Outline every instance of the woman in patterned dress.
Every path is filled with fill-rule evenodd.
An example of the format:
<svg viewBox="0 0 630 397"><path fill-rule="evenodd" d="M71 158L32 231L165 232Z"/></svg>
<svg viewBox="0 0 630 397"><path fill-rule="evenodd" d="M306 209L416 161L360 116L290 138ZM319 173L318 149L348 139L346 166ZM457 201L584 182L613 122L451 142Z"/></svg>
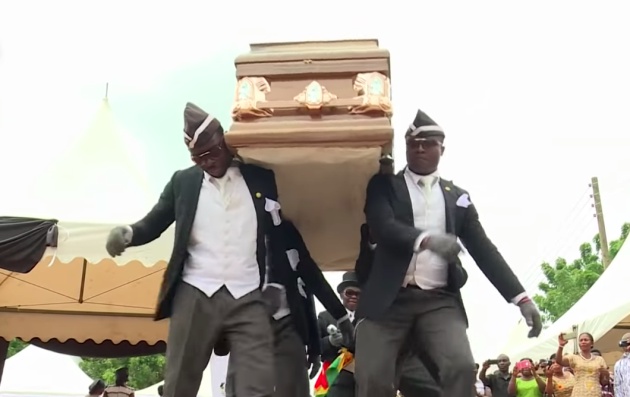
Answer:
<svg viewBox="0 0 630 397"><path fill-rule="evenodd" d="M578 336L579 354L575 354L563 355L563 348L567 343L562 333L558 338L559 346L555 357L559 365L572 367L575 377L575 384L570 397L601 397L602 389L601 387L602 381L606 381L608 376L607 365L602 357L591 353L594 341L592 335L588 333L583 333Z"/></svg>
<svg viewBox="0 0 630 397"><path fill-rule="evenodd" d="M556 363L553 363L548 369L546 373L547 378L546 389L545 393L549 396L562 397L571 397L575 383L575 379L574 375L567 371L564 371L563 367Z"/></svg>

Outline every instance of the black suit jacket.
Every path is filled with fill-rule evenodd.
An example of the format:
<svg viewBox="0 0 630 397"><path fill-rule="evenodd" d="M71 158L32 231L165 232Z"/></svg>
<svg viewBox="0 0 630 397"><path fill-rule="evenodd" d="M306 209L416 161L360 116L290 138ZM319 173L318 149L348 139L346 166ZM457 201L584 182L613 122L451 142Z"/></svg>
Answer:
<svg viewBox="0 0 630 397"><path fill-rule="evenodd" d="M307 321L307 327L309 331L307 342L306 340L307 354L309 356L321 356L322 352L320 341L320 336L318 328L317 315L314 298L311 294L307 292L308 296L304 301L306 313Z"/></svg>
<svg viewBox="0 0 630 397"><path fill-rule="evenodd" d="M374 256L374 250L370 246L370 238L369 229L367 224L362 224L360 228L360 240L359 255L355 263L355 273L360 286L364 286L368 279L371 272Z"/></svg>
<svg viewBox="0 0 630 397"><path fill-rule="evenodd" d="M311 307L314 295L330 313L339 319L346 315L346 311L338 297L311 256L301 235L293 223L288 220L284 220L281 224L273 229L270 247L272 264L270 277L276 282L282 284L285 288L293 322L304 343L308 345L319 339L315 312ZM288 250L296 250L299 260L293 269L287 255Z"/></svg>
<svg viewBox="0 0 630 397"><path fill-rule="evenodd" d="M363 289L357 312L358 317L377 318L385 313L396 297L400 289L413 254L414 243L423 231L415 228L410 195L402 172L395 175L375 175L368 184L365 211L366 217L372 236L377 244L372 268ZM458 236L480 269L506 300L510 300L525 290L495 246L487 236L480 222L478 214L473 204L466 207L456 205L459 197L468 193L451 182L441 179L439 184L444 196L446 211L446 232ZM460 289L467 281L467 275L459 260L449 264L447 290L457 294L461 303Z"/></svg>
<svg viewBox="0 0 630 397"><path fill-rule="evenodd" d="M187 250L193 221L196 213L199 196L204 174L201 168L194 166L189 168L175 172L171 179L165 187L157 203L145 217L131 226L133 230L133 236L130 246L138 246L146 244L158 238L171 224L175 221L175 239L172 253L165 272L159 294L157 309L155 316L156 320L170 317L172 300L175 294L176 287L181 279L185 262L189 254ZM264 280L267 251L265 241L265 235L271 235L273 226L271 215L264 209L266 197L277 202L278 198L277 188L274 175L272 171L254 165L242 164L238 167L248 187L256 210L258 221L257 259L259 264L261 284Z"/></svg>

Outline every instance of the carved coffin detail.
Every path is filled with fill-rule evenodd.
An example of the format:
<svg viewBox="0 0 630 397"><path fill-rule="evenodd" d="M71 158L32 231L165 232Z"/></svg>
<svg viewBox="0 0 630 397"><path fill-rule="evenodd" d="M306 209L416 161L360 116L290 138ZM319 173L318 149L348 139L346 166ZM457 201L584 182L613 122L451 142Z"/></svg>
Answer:
<svg viewBox="0 0 630 397"><path fill-rule="evenodd" d="M273 113L273 109L266 106L261 107L266 101L266 94L271 91L270 85L266 79L262 77L245 77L238 80L236 88L234 103L232 110L232 116L233 120L237 121L248 118L270 117Z"/></svg>
<svg viewBox="0 0 630 397"><path fill-rule="evenodd" d="M337 98L337 96L329 92L326 88L316 81L312 81L301 93L294 97L294 100L303 106L310 110L319 110Z"/></svg>
<svg viewBox="0 0 630 397"><path fill-rule="evenodd" d="M375 72L369 73L359 73L354 81L353 87L359 96L354 99L360 99L362 103L352 106L350 112L356 114L363 114L375 112L383 113L388 116L392 116L392 105L390 97L390 83L388 78L381 73Z"/></svg>

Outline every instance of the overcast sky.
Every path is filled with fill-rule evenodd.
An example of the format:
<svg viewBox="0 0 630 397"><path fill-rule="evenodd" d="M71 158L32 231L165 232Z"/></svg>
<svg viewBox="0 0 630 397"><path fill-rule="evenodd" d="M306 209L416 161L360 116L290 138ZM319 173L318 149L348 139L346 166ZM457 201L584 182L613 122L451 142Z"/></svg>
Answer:
<svg viewBox="0 0 630 397"><path fill-rule="evenodd" d="M218 116L228 126L233 87L233 57L247 51L250 42L359 38L377 38L391 53L397 167L403 167L403 132L420 107L444 127L447 137L441 175L470 191L485 228L530 291L541 279L538 263L560 256L576 257L579 243L591 239L597 230L588 189L591 176L599 176L609 239L617 238L622 222L630 221L629 128L630 91L629 6L622 1L533 1L522 3L499 1L441 1L409 3L319 1L308 4L277 0L265 3L246 1L223 4L189 0L173 2L117 1L0 1L0 144L3 187L15 186L14 194L25 191L37 175L79 140L99 106L106 82L110 83L110 101L125 147L112 156L144 176L153 200L174 170L189 164L181 138L181 114L185 101L195 101ZM472 276L463 292L471 323L469 334L478 361L496 353L502 337L518 318L518 310L506 304L469 259L465 263ZM330 276L331 284L339 282L339 274Z"/></svg>

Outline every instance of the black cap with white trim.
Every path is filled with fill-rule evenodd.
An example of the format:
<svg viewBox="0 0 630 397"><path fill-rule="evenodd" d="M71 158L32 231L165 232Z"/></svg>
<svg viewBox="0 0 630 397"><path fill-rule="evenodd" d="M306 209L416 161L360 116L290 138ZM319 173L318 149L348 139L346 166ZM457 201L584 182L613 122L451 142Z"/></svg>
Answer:
<svg viewBox="0 0 630 397"><path fill-rule="evenodd" d="M438 124L422 111L418 110L415 118L413 122L409 127L405 135L408 138L417 138L438 137L444 137L445 135L443 130Z"/></svg>
<svg viewBox="0 0 630 397"><path fill-rule="evenodd" d="M209 138L210 138L216 134L223 134L224 131L219 121L196 105L191 103L187 103L184 112L184 140L188 148L192 149L203 142L207 142Z"/></svg>

